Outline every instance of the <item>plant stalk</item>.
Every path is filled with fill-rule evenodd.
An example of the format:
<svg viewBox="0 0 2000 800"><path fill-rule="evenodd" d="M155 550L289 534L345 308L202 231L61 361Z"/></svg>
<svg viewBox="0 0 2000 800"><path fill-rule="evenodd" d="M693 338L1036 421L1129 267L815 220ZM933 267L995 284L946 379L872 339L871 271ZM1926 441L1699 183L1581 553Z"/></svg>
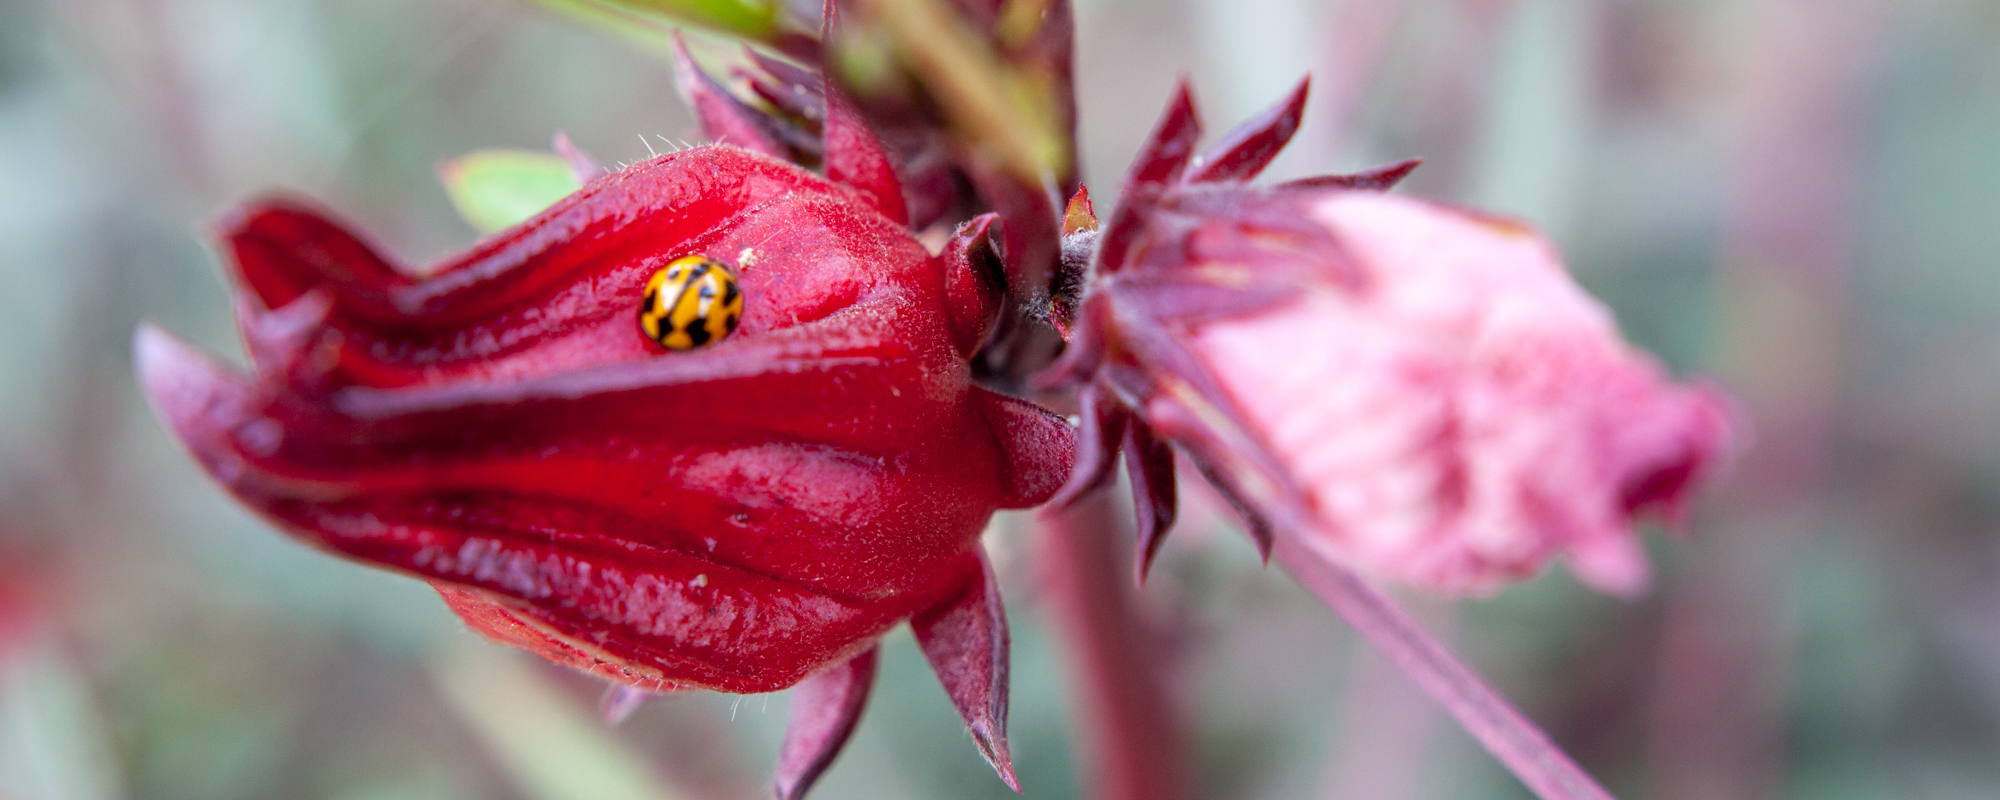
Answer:
<svg viewBox="0 0 2000 800"><path fill-rule="evenodd" d="M1572 760L1538 728L1404 611L1396 602L1336 560L1296 536L1283 532L1276 538L1275 555L1284 568L1445 709L1497 759L1542 800L1612 800L1612 796Z"/></svg>
<svg viewBox="0 0 2000 800"><path fill-rule="evenodd" d="M1082 739L1084 773L1091 789L1084 795L1099 800L1187 800L1192 797L1187 741L1180 701L1169 680L1167 648L1156 624L1135 607L1130 547L1122 545L1134 536L1108 493L1100 490L1064 510L1037 514L1041 578L1046 594L1043 610L1063 641L1069 675L1080 710L1077 727Z"/></svg>

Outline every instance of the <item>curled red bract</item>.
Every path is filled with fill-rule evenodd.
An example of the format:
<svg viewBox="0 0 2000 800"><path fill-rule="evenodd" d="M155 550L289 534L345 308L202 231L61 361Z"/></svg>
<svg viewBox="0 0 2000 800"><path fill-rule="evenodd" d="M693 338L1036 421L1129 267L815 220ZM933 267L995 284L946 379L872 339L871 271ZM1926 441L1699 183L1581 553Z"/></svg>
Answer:
<svg viewBox="0 0 2000 800"><path fill-rule="evenodd" d="M228 492L306 543L430 581L474 629L556 660L646 690L773 691L865 651L893 623L950 608L986 579L978 537L993 509L1036 505L1052 493L1071 465L1071 430L1059 417L972 384L966 359L991 325L1001 287L969 249L985 247L981 224L941 257L928 253L894 217L880 187L857 190L750 151L714 145L666 155L599 179L541 214L416 278L308 205L280 199L254 203L226 217L219 234L240 286L239 315L254 367L245 376L152 329L141 330L136 347L143 390L169 426ZM636 321L642 286L657 268L685 255L707 255L734 269L746 299L741 325L727 340L686 352L668 352L644 337Z"/></svg>

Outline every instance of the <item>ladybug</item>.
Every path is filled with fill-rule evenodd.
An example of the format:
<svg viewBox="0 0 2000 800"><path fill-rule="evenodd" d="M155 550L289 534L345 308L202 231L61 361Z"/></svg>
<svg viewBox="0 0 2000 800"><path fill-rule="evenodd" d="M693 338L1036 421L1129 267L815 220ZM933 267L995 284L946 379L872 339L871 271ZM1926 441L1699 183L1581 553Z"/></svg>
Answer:
<svg viewBox="0 0 2000 800"><path fill-rule="evenodd" d="M650 339L670 350L688 350L721 340L737 329L743 308L743 297L735 274L720 261L700 254L677 258L655 273L645 285L639 316L640 329Z"/></svg>

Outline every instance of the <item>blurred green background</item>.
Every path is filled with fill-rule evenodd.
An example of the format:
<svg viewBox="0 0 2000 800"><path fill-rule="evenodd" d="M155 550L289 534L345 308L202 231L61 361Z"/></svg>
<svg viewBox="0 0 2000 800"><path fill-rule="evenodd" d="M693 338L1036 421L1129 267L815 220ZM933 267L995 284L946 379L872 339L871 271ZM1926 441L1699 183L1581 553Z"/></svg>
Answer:
<svg viewBox="0 0 2000 800"><path fill-rule="evenodd" d="M1580 281L1614 307L1629 336L1676 367L1730 383L1757 424L1756 444L1679 538L1650 534L1661 577L1649 597L1631 604L1590 595L1558 571L1486 601L1411 600L1424 617L1623 798L2000 798L2000 2L1967 0L1079 0L1079 88L1086 180L1106 200L1177 75L1189 74L1215 130L1276 99L1303 72L1316 76L1310 119L1272 178L1428 158L1405 191L1524 216L1561 242ZM238 355L227 295L202 227L225 204L274 188L321 198L410 264L423 264L472 240L434 179L437 162L483 147L543 148L558 129L607 162L645 157L644 137L694 138L665 60L614 38L506 0L0 0L0 799L35 800L746 798L761 796L784 718L784 696L666 698L608 733L590 717L597 686L479 642L422 585L330 559L288 542L224 499L151 419L132 386L129 335L148 318L218 353ZM1201 789L1210 798L1516 798L1524 791L1339 625L1197 505L1143 594L1147 611L1179 631L1172 669L1197 714ZM817 798L1004 798L905 633L897 633L862 729ZM1060 649L1040 620L1021 518L1003 518L990 538L1015 619L1014 752L1029 798L1082 797Z"/></svg>

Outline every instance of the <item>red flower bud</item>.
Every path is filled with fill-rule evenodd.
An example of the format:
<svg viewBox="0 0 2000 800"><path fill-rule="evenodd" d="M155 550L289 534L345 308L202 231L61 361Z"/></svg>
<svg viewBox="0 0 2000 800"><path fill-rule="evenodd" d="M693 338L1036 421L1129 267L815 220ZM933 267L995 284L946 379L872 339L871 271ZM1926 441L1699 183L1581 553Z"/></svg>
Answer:
<svg viewBox="0 0 2000 800"><path fill-rule="evenodd" d="M715 145L667 155L597 180L539 215L414 278L327 218L294 201L260 201L226 217L219 233L241 286L240 319L255 369L246 377L149 328L136 342L142 385L159 414L227 491L301 540L348 557L429 580L474 629L563 663L648 690L774 691L867 650L886 628L915 615L926 640L995 642L986 667L939 664L951 693L984 681L974 706L1004 688L1004 620L998 620L977 537L994 509L1033 506L1052 494L1071 464L1071 430L1055 415L972 385L966 360L990 327L1001 290L980 221L941 256L931 256L904 228L893 181L850 188L750 151ZM672 352L648 337L638 320L647 281L670 261L700 255L723 265L743 301L740 325L720 341ZM833 176L892 174L855 168L872 154L849 150Z"/></svg>

